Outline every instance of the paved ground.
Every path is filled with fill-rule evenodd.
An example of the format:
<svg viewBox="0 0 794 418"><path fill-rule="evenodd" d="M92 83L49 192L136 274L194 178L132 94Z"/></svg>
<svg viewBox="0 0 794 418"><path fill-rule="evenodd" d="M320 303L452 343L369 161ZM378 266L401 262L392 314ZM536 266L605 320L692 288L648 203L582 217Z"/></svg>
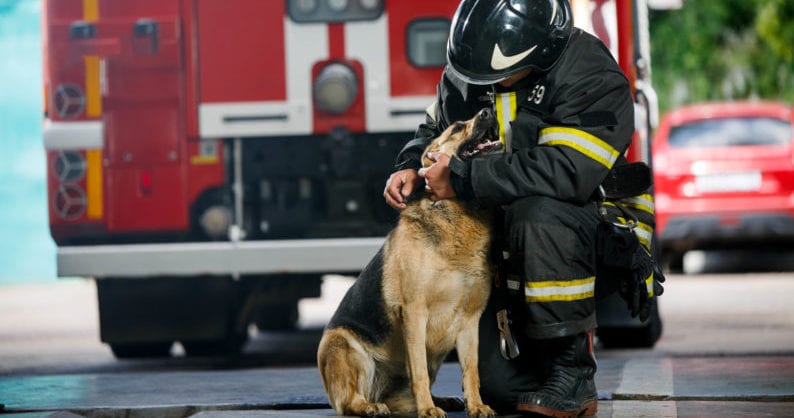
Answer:
<svg viewBox="0 0 794 418"><path fill-rule="evenodd" d="M0 396L12 417L47 417L58 411L67 411L84 417L239 417L276 415L293 416L331 416L316 368L300 368L174 372L145 372L130 374L87 374L0 379ZM599 417L630 416L680 417L687 416L794 416L794 356L782 356L697 358L639 357L627 360L625 356L600 358L597 382L601 399ZM435 394L460 397L460 374L457 364L448 363L442 369L435 387Z"/></svg>
<svg viewBox="0 0 794 418"><path fill-rule="evenodd" d="M280 346L281 351L271 363L195 363L183 358L169 366L115 361L106 347L98 343L93 285L88 282L68 281L56 285L0 286L0 411L14 418L68 417L137 418L160 417L240 418L281 416L289 418L332 416L315 366L279 366L279 357L302 350L311 357L320 331L305 331L305 342L284 350L285 335L257 336L247 349L249 353L271 349L264 346ZM794 304L789 300L794 292L794 273L751 273L713 276L670 276L661 304L666 333L653 350L598 351L599 417L794 416ZM305 329L320 327L348 283L348 279L334 278L327 281L322 300L308 300L300 307ZM445 364L433 391L441 395L460 396L460 373L456 363Z"/></svg>

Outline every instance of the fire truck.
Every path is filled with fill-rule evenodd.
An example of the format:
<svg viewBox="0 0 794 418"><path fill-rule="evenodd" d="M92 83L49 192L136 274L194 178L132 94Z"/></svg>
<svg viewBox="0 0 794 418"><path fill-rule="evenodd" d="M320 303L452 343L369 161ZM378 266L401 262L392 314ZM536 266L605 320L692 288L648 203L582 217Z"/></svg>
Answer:
<svg viewBox="0 0 794 418"><path fill-rule="evenodd" d="M450 21L459 0L134 0L45 0L43 10L44 79L45 109L43 140L48 162L48 197L50 230L57 247L57 274L62 277L88 277L96 280L101 337L117 357L166 356L179 341L188 355L234 353L245 343L251 325L263 330L290 330L297 325L299 299L319 296L323 274L356 274L376 252L396 220L396 212L385 204L381 195L396 154L411 137L433 99L444 61ZM654 114L647 76L647 50L638 39L647 32L642 17L646 6L642 0L574 0L575 23L605 39L636 89L639 128L631 159L648 159L647 132ZM647 323L621 327L647 333Z"/></svg>

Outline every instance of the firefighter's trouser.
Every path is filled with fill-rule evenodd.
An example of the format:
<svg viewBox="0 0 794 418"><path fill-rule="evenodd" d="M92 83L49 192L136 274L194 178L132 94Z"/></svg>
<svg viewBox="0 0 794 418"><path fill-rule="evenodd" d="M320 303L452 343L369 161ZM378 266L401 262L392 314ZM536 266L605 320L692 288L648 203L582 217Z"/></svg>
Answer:
<svg viewBox="0 0 794 418"><path fill-rule="evenodd" d="M534 196L519 199L504 209L503 245L509 253L509 261L501 269L500 279L509 291L494 290L480 322L479 363L482 396L489 405L503 411L514 409L519 394L536 390L550 374L550 362L538 348L537 340L570 336L593 330L596 326L594 291L595 287L596 243L597 226L600 221L595 202L579 206L545 197ZM500 355L496 311L507 306L511 313L512 329L517 338L520 349L520 357L508 361Z"/></svg>
<svg viewBox="0 0 794 418"><path fill-rule="evenodd" d="M600 219L595 202L579 206L545 197L527 197L518 200L505 208L504 223L504 241L510 255L505 280L512 301L515 320L521 323L521 329L529 338L544 339L568 336L592 330L596 325L595 311L596 235ZM523 303L524 309L519 308Z"/></svg>

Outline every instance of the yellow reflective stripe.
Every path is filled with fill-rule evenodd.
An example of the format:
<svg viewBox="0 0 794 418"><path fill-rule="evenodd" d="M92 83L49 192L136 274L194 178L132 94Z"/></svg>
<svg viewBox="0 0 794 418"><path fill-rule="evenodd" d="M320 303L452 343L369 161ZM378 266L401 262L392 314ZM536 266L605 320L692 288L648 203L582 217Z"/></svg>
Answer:
<svg viewBox="0 0 794 418"><path fill-rule="evenodd" d="M100 117L102 113L102 106L100 86L100 58L97 56L84 56L85 70L86 116L94 118Z"/></svg>
<svg viewBox="0 0 794 418"><path fill-rule="evenodd" d="M87 201L86 216L90 219L101 219L103 216L103 195L102 162L102 149L91 149L86 152L86 161L87 165L86 174L86 187Z"/></svg>
<svg viewBox="0 0 794 418"><path fill-rule="evenodd" d="M575 301L594 297L595 276L587 278L567 281L551 281L529 282L525 283L525 296L527 302Z"/></svg>
<svg viewBox="0 0 794 418"><path fill-rule="evenodd" d="M98 0L83 0L83 20L88 21L94 21L98 19L99 10L98 9Z"/></svg>
<svg viewBox="0 0 794 418"><path fill-rule="evenodd" d="M653 297L654 295L653 276L653 272L651 272L650 276L645 280L648 297Z"/></svg>
<svg viewBox="0 0 794 418"><path fill-rule="evenodd" d="M93 118L101 117L102 111L102 107L100 85L100 58L97 56L84 56L85 74L85 84L86 104L85 111L87 116ZM98 0L83 0L83 21L92 22L98 20L99 10Z"/></svg>
<svg viewBox="0 0 794 418"><path fill-rule="evenodd" d="M435 122L437 122L436 115L437 101L433 101L425 110L427 115Z"/></svg>
<svg viewBox="0 0 794 418"><path fill-rule="evenodd" d="M219 162L219 157L216 155L195 155L190 157L190 163L193 165L198 165L215 164Z"/></svg>
<svg viewBox="0 0 794 418"><path fill-rule="evenodd" d="M86 192L87 198L86 217L90 219L101 219L104 213L102 149L91 149L86 151ZM100 83L100 59L96 56L84 56L85 73L86 115L95 118L101 116L102 110ZM92 22L98 20L99 10L98 0L83 0L83 21Z"/></svg>
<svg viewBox="0 0 794 418"><path fill-rule="evenodd" d="M505 142L505 132L503 120L504 120L504 107L501 98L501 94L495 101L496 118L499 124L500 129L499 130L499 138L501 143L504 144Z"/></svg>
<svg viewBox="0 0 794 418"><path fill-rule="evenodd" d="M649 225L645 223L641 222L637 222L632 230L637 237L641 244L647 248L650 248L653 232L653 228ZM617 217L617 221L625 225L629 221L622 217Z"/></svg>
<svg viewBox="0 0 794 418"><path fill-rule="evenodd" d="M653 197L649 194L643 194L629 198L627 198L620 201L626 205L626 206L640 210L641 210L650 214L655 214L654 209L655 209Z"/></svg>
<svg viewBox="0 0 794 418"><path fill-rule="evenodd" d="M653 233L653 228L649 225L645 223L638 222L633 231L642 245L650 250Z"/></svg>
<svg viewBox="0 0 794 418"><path fill-rule="evenodd" d="M497 119L500 125L499 136L501 142L506 145L506 133L510 128L510 122L514 120L516 115L517 105L516 92L508 92L506 93L500 93L496 95L495 104Z"/></svg>
<svg viewBox="0 0 794 418"><path fill-rule="evenodd" d="M539 140L539 145L561 145L569 147L583 154L610 169L611 169L618 157L620 153L609 144L593 135L579 129L562 127L552 127L541 130Z"/></svg>

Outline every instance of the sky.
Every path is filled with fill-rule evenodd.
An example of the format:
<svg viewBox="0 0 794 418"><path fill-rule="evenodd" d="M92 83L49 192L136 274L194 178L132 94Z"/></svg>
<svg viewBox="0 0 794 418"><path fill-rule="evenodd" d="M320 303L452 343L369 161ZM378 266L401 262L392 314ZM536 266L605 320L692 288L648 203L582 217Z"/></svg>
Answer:
<svg viewBox="0 0 794 418"><path fill-rule="evenodd" d="M0 0L0 285L24 283L40 283L56 280L55 265L55 246L49 233L48 224L46 186L46 160L41 136L42 108L42 84L40 20L40 0Z"/></svg>

